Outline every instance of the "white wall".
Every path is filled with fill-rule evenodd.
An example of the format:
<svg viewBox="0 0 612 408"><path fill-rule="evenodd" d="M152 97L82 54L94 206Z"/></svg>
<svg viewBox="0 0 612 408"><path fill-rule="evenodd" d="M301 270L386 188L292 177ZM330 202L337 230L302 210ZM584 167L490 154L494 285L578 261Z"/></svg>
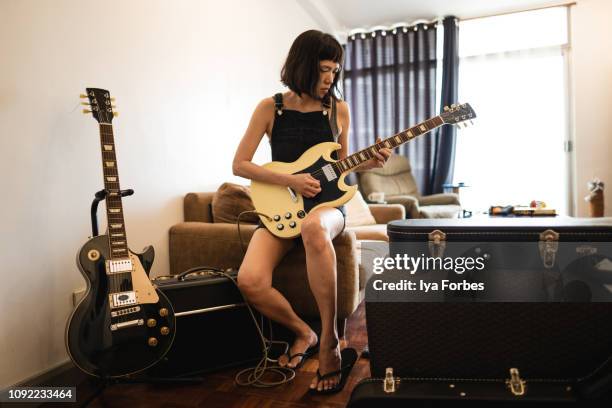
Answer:
<svg viewBox="0 0 612 408"><path fill-rule="evenodd" d="M608 0L579 0L578 5L572 8L572 38L573 74L575 105L575 141L577 209L580 216L588 216L588 203L583 199L587 194L587 182L594 177L598 177L605 183L604 198L606 206L605 215L612 216L612 44L612 26L609 21L612 14L612 2Z"/></svg>
<svg viewBox="0 0 612 408"><path fill-rule="evenodd" d="M168 274L168 227L182 220L182 196L189 191L208 191L229 180L247 182L231 176L231 160L256 102L280 90L279 69L293 39L304 30L318 26L296 2L279 0L250 1L230 0L132 1L34 0L4 0L0 2L0 138L2 186L1 212L2 216L0 302L0 389L66 361L63 332L71 307L71 293L85 283L75 265L75 254L89 236L89 206L94 192L103 187L98 128L91 115L82 115L78 96L87 86L109 88L121 114L114 122L118 161L122 188L134 188L137 194L123 201L130 248L138 250L152 243L158 252L152 275ZM266 140L255 158L261 163L270 160Z"/></svg>

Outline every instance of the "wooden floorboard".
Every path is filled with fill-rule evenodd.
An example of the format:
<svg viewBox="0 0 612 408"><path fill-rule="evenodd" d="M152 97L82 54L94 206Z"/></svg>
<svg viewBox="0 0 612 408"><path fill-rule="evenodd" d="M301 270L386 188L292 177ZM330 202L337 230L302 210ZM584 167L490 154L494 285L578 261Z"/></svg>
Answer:
<svg viewBox="0 0 612 408"><path fill-rule="evenodd" d="M307 407L330 408L340 408L346 406L353 388L358 381L370 375L369 360L360 357L353 369L344 389L338 394L327 396L308 394L308 388L318 366L318 354L304 363L296 373L295 379L287 384L271 388L241 387L234 384L234 377L242 368L229 369L203 376L203 383L174 385L160 384L116 384L108 387L87 406L94 408L112 407L149 408L193 408L197 407L208 408L303 408ZM342 347L354 347L360 355L367 342L367 336L365 324L365 310L363 302L348 320L345 339L342 340Z"/></svg>

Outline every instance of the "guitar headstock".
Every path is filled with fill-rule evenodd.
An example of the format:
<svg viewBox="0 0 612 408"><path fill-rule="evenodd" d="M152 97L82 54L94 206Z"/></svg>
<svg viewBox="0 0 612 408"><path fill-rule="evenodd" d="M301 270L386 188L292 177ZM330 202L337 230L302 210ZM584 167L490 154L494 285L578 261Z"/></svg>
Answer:
<svg viewBox="0 0 612 408"><path fill-rule="evenodd" d="M471 121L472 119L476 118L476 114L472 108L467 102L463 104L453 104L450 108L447 106L444 107L444 112L440 115L443 120L445 124L450 124L454 125L467 127L467 121Z"/></svg>
<svg viewBox="0 0 612 408"><path fill-rule="evenodd" d="M96 88L86 88L86 94L81 94L79 98L88 99L88 102L82 102L81 104L90 107L90 110L84 108L83 113L92 113L93 117L100 123L111 124L113 117L118 115L118 113L112 110L117 107L112 104L115 100L115 98L111 98L108 90Z"/></svg>

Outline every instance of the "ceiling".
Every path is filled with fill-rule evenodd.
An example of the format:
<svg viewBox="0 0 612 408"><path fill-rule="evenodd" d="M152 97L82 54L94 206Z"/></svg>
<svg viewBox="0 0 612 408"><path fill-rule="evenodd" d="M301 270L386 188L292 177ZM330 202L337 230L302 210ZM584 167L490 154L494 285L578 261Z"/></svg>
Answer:
<svg viewBox="0 0 612 408"><path fill-rule="evenodd" d="M298 0L304 9L326 30L337 33L349 31L355 29L365 29L380 25L387 26L397 23L410 23L420 19L430 20L449 15L453 15L461 19L522 10L566 3L560 0L419 0L303 0Z"/></svg>

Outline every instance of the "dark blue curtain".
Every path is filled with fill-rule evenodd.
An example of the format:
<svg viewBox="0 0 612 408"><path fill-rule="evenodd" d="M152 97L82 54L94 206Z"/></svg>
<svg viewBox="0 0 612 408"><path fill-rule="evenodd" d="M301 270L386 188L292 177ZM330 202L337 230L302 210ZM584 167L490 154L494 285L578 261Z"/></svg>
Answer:
<svg viewBox="0 0 612 408"><path fill-rule="evenodd" d="M457 103L458 95L458 66L459 62L458 51L458 29L457 18L452 17L446 17L443 21L444 33L441 94L441 104L440 111L446 106ZM443 191L443 185L447 183L451 183L453 178L456 138L456 127L446 125L436 131L433 138L433 145L434 159L431 168L430 184L427 190L433 193L439 193Z"/></svg>
<svg viewBox="0 0 612 408"><path fill-rule="evenodd" d="M347 41L344 71L344 95L351 109L350 152L362 149L374 143L377 136L385 138L438 114L439 110L436 106L436 24L419 24L415 26L351 36ZM452 157L454 153L454 132L451 139L438 132L422 136L400 147L396 152L409 158L420 192L425 195L442 191L442 186L452 175ZM456 98L456 64L455 73L448 79L451 83L454 77L454 94ZM455 56L456 52L456 20L452 18L455 30ZM447 140L453 142L447 146Z"/></svg>

